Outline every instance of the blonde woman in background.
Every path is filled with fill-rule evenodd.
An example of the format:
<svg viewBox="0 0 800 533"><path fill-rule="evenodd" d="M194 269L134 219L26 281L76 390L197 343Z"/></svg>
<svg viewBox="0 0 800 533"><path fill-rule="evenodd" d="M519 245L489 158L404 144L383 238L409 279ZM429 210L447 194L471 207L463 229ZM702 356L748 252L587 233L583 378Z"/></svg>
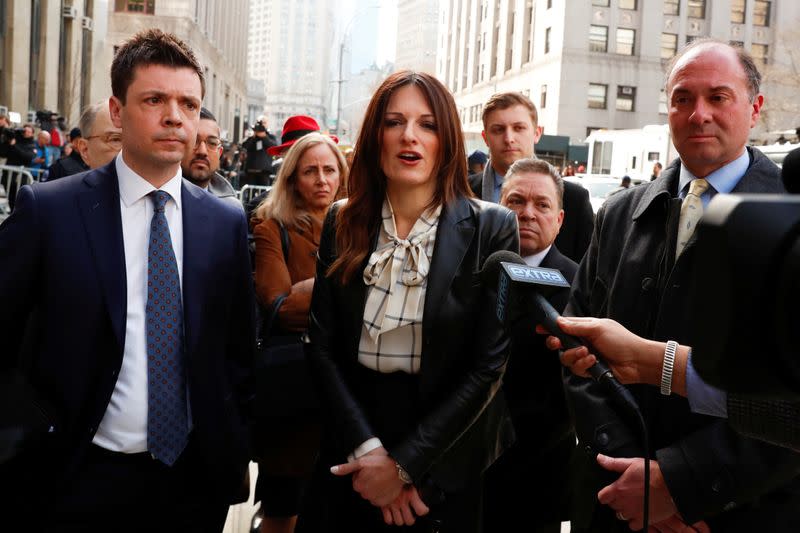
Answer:
<svg viewBox="0 0 800 533"><path fill-rule="evenodd" d="M277 326L282 334L301 334L308 328L311 297L314 281L316 258L323 221L331 204L346 187L348 170L345 159L332 139L319 133L309 133L292 142L269 195L257 208L252 221L256 246L255 263L255 282L257 295L262 305L268 309L279 296L286 295L277 315ZM283 418L280 427L258 428L262 436L257 450L260 457L256 499L261 501L262 520L261 531L272 533L292 532L317 451L320 431L318 420ZM281 234L284 230L288 236L288 253L285 258Z"/></svg>

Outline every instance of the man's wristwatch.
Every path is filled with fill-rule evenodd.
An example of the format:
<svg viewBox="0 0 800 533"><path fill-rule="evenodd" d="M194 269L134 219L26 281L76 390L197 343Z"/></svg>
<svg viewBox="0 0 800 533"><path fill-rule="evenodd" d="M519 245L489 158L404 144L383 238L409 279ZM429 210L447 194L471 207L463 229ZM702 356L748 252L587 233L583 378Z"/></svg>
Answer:
<svg viewBox="0 0 800 533"><path fill-rule="evenodd" d="M413 484L413 481L411 477L408 473L400 464L396 462L396 466L398 474L399 479L405 484Z"/></svg>

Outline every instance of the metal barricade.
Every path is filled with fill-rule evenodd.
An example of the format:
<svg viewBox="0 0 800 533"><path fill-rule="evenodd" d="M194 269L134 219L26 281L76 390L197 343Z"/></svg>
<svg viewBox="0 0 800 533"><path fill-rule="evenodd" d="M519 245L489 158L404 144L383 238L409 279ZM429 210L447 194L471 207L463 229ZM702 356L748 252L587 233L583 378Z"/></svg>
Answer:
<svg viewBox="0 0 800 533"><path fill-rule="evenodd" d="M249 203L257 196L265 192L269 192L272 188L271 186L257 185L245 185L239 190L237 194L242 204L246 209Z"/></svg>
<svg viewBox="0 0 800 533"><path fill-rule="evenodd" d="M30 170L23 167L0 165L0 221L8 216L13 208L16 195L22 186L32 184L35 180Z"/></svg>

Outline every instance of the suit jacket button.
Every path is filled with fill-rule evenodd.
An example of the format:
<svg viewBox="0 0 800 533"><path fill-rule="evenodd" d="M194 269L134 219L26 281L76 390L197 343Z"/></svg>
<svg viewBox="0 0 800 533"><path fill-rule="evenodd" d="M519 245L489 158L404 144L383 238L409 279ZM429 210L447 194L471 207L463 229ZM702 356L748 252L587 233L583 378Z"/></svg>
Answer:
<svg viewBox="0 0 800 533"><path fill-rule="evenodd" d="M643 291L649 291L653 288L654 284L654 282L653 278L649 277L645 277L642 281L641 287Z"/></svg>
<svg viewBox="0 0 800 533"><path fill-rule="evenodd" d="M718 479L717 479L712 482L712 483L711 487L713 492L718 493L721 491L722 486L722 482Z"/></svg>
<svg viewBox="0 0 800 533"><path fill-rule="evenodd" d="M587 445L584 447L584 451L587 455L591 456L595 455L595 453L591 445Z"/></svg>
<svg viewBox="0 0 800 533"><path fill-rule="evenodd" d="M596 440L597 444L602 447L604 447L608 445L610 441L610 437L609 437L608 433L604 432L597 434Z"/></svg>

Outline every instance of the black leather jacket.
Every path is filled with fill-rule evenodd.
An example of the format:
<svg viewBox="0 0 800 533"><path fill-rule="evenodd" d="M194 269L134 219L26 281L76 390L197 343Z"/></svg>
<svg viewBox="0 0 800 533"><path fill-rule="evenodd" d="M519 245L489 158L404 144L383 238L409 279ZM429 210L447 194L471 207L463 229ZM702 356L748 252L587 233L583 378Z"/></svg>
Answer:
<svg viewBox="0 0 800 533"><path fill-rule="evenodd" d="M477 200L460 197L444 207L440 217L425 299L422 358L417 405L422 407L418 424L405 440L387 450L417 482L431 478L442 491L457 490L477 479L482 471L494 461L508 443L510 425L502 402L497 394L508 358L508 337L495 317L495 287L482 285L478 274L486 257L498 250L518 251L518 232L515 214L504 207ZM322 231L316 277L311 307L308 358L319 391L329 428L323 440L323 455L344 462L347 455L368 439L376 436L360 402L355 381L359 365L357 358L367 288L358 274L345 286L324 274L336 257L334 219L340 203L332 207Z"/></svg>

